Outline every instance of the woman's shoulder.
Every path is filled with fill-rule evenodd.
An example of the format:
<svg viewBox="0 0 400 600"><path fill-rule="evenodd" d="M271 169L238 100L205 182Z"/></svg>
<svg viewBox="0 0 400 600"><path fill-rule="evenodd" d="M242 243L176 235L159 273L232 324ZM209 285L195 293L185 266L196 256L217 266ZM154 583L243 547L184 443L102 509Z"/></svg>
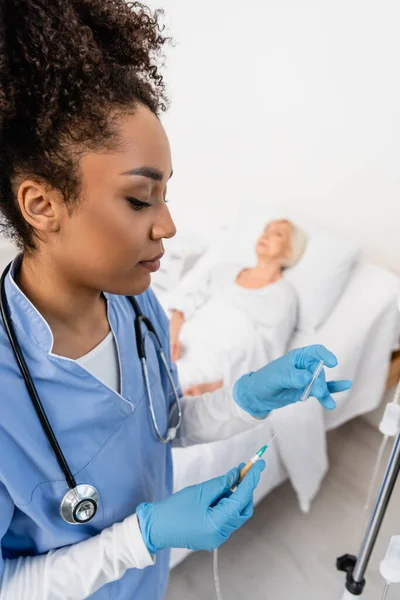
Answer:
<svg viewBox="0 0 400 600"><path fill-rule="evenodd" d="M280 279L281 288L284 292L293 296L297 295L295 288L289 280L284 276Z"/></svg>
<svg viewBox="0 0 400 600"><path fill-rule="evenodd" d="M298 301L298 297L295 289L291 283L283 276L279 281L269 287L271 293L274 294L275 301L279 301L282 305L286 307L292 305L296 305Z"/></svg>

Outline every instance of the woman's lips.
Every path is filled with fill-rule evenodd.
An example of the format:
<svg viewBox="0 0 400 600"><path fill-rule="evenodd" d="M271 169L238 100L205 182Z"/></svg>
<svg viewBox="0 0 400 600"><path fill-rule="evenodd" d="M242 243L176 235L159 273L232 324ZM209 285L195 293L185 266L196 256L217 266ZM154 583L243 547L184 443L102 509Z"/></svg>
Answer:
<svg viewBox="0 0 400 600"><path fill-rule="evenodd" d="M157 257L151 260L145 261L139 261L141 262L137 263L146 269L151 272L156 272L160 267L161 263L161 259L163 255L164 254L162 254Z"/></svg>

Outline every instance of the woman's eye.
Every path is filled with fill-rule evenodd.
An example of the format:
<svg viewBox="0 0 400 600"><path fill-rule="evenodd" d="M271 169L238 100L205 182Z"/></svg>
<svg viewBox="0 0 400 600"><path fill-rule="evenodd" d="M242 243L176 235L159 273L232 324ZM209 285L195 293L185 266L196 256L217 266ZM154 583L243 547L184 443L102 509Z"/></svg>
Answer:
<svg viewBox="0 0 400 600"><path fill-rule="evenodd" d="M151 204L150 203L141 201L133 197L126 197L126 199L135 211L136 210L140 210L151 206Z"/></svg>

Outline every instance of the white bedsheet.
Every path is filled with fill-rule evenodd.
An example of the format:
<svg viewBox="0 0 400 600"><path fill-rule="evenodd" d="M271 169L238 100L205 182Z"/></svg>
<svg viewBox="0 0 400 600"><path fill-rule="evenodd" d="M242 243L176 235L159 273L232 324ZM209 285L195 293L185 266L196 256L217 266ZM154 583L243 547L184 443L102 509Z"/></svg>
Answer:
<svg viewBox="0 0 400 600"><path fill-rule="evenodd" d="M336 411L324 411L325 428L329 430L337 427L355 417L375 409L380 404L385 387L389 363L392 351L398 344L400 333L400 319L397 304L397 297L400 290L400 281L398 277L385 269L369 264L360 264L355 269L344 293L326 323L314 335L308 335L297 332L290 344L291 349L314 343L323 343L339 356L340 364L336 369L329 370L329 374L335 378L348 378L353 380L353 389L338 396Z"/></svg>
<svg viewBox="0 0 400 600"><path fill-rule="evenodd" d="M255 495L256 503L289 476L298 497L300 505L305 510L318 491L328 465L326 455L324 430L336 427L357 415L368 412L379 405L384 389L390 355L399 337L400 327L396 301L399 285L399 279L387 271L370 265L360 265L355 270L343 295L329 319L317 333L312 336L296 333L291 343L292 348L314 343L323 343L337 354L340 362L338 368L329 371L332 377L352 379L354 388L337 399L338 408L334 411L324 411L314 398L306 403L271 413L267 419L254 429L226 441L173 451L175 473L174 484L176 489L211 478L246 460L264 443L269 440L282 422L287 422L286 427L269 449L266 456L267 468L261 479ZM174 566L189 553L185 550L173 550L170 565Z"/></svg>

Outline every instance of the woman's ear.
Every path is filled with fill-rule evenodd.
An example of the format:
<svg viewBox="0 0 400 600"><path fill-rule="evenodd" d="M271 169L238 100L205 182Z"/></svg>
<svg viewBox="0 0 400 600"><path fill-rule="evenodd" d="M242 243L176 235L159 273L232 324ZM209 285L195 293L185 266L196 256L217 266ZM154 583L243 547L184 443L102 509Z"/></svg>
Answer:
<svg viewBox="0 0 400 600"><path fill-rule="evenodd" d="M60 227L60 194L55 190L47 189L45 185L32 179L26 179L20 185L18 191L18 202L20 210L24 218L32 227L36 232L44 234L53 233L58 231Z"/></svg>

